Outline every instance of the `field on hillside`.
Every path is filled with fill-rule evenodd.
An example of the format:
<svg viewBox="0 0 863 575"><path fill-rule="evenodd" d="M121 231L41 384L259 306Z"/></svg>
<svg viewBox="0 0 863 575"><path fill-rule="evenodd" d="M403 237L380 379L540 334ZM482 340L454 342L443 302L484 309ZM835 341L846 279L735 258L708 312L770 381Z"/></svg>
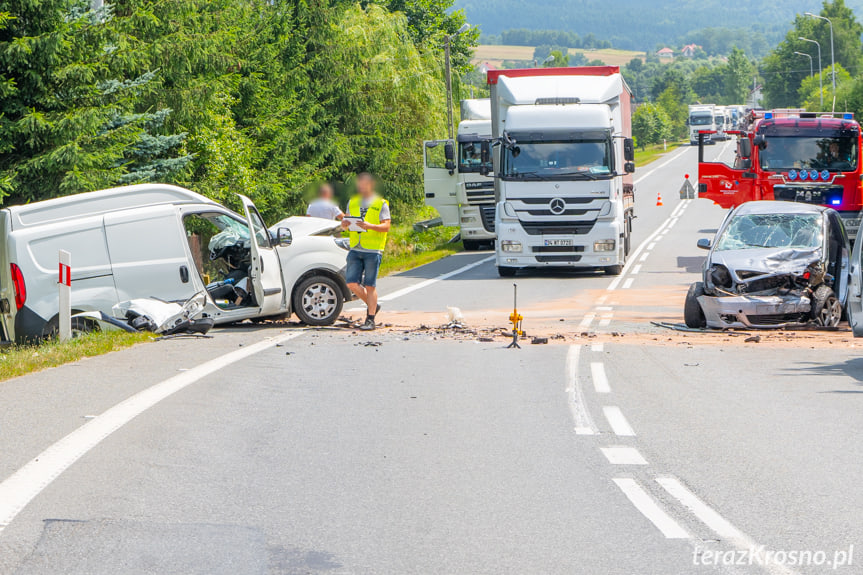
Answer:
<svg viewBox="0 0 863 575"><path fill-rule="evenodd" d="M498 68L504 60L532 60L535 47L525 46L503 45L481 45L475 48L473 62L478 63L486 62ZM610 49L591 50L575 49L569 49L570 54L584 53L589 60L597 59L608 65L624 65L634 58L646 56L644 52Z"/></svg>

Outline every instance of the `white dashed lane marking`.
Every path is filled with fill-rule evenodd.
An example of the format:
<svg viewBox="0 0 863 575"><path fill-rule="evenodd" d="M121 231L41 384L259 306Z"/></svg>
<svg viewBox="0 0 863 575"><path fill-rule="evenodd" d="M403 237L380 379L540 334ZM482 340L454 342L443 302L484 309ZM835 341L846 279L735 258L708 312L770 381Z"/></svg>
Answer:
<svg viewBox="0 0 863 575"><path fill-rule="evenodd" d="M610 393L611 391L605 369L604 363L600 362L591 362L590 366L591 372L591 376L594 386L595 391L598 393Z"/></svg>
<svg viewBox="0 0 863 575"><path fill-rule="evenodd" d="M689 533L684 529L665 511L659 505L633 478L614 478L614 482L636 508L640 512L668 539L689 539Z"/></svg>
<svg viewBox="0 0 863 575"><path fill-rule="evenodd" d="M627 436L631 437L636 435L633 429L624 416L620 408L616 406L603 406L603 412L613 432L618 436Z"/></svg>
<svg viewBox="0 0 863 575"><path fill-rule="evenodd" d="M600 449L610 463L614 465L647 465L647 462L635 447L621 446L612 446L610 447L601 447Z"/></svg>

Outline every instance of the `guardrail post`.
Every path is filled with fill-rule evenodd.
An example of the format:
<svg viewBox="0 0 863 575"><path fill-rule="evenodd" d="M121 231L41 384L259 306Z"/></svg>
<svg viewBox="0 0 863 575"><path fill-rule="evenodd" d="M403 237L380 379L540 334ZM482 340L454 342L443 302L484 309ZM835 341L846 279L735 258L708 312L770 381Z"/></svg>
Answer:
<svg viewBox="0 0 863 575"><path fill-rule="evenodd" d="M59 277L58 281L59 297L59 341L65 341L70 340L72 335L71 328L71 253L64 250L59 250Z"/></svg>

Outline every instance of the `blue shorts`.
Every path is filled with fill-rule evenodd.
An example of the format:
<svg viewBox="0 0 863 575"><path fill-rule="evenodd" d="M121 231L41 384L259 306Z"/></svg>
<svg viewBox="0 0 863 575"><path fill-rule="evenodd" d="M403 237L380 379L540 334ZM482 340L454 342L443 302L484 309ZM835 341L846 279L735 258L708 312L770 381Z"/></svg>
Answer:
<svg viewBox="0 0 863 575"><path fill-rule="evenodd" d="M369 287L375 287L378 274L382 259L382 254L378 252L366 252L354 250L350 250L347 255L346 276L346 282L349 284L354 283Z"/></svg>

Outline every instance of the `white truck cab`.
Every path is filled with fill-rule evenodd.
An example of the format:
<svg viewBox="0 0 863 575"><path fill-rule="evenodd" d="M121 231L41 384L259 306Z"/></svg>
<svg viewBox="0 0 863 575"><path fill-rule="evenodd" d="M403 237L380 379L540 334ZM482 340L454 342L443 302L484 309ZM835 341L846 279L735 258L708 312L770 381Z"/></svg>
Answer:
<svg viewBox="0 0 863 575"><path fill-rule="evenodd" d="M689 115L687 121L689 128L691 145L698 145L700 131L712 132L704 135L704 143L708 143L715 142L717 129L715 105L689 105Z"/></svg>
<svg viewBox="0 0 863 575"><path fill-rule="evenodd" d="M474 99L461 101L461 120L458 125L456 141L436 140L424 142L424 175L425 203L437 209L445 226L459 226L462 240L466 250L478 249L485 245L491 246L495 240L494 225L494 180L489 174L491 170L490 153L491 129L489 99Z"/></svg>

